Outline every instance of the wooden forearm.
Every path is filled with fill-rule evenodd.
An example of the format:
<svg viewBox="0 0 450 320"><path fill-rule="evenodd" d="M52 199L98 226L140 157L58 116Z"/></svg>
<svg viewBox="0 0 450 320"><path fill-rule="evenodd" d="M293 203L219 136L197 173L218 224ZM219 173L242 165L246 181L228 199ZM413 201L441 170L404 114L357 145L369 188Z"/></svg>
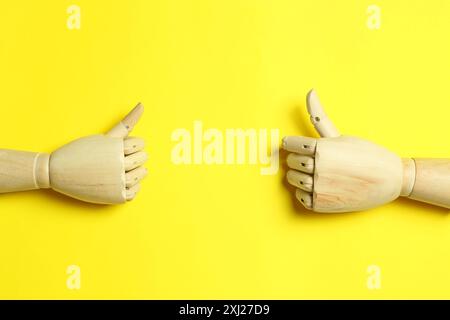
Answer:
<svg viewBox="0 0 450 320"><path fill-rule="evenodd" d="M435 159L420 158L416 159L403 159L404 169L404 181L402 195L412 199L448 208L450 208L450 159Z"/></svg>
<svg viewBox="0 0 450 320"><path fill-rule="evenodd" d="M49 176L49 155L44 153L37 153L0 149L0 193L31 190L50 187Z"/></svg>

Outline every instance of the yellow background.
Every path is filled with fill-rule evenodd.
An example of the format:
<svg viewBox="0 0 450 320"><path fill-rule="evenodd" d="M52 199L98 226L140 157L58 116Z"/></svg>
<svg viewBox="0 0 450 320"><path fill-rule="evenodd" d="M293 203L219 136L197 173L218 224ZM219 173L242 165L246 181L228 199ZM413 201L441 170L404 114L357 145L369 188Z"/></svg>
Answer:
<svg viewBox="0 0 450 320"><path fill-rule="evenodd" d="M449 77L450 73L450 1L343 1L229 0L34 1L6 1L0 8L0 139L2 148L49 152L75 138L107 130L139 100L146 105L146 114L133 134L146 138L150 173L138 198L126 205L106 207L84 204L47 191L0 195L0 298L355 298L450 298L450 218L445 210L403 199L368 212L326 215L308 213L295 205L292 194L283 183L284 168L275 176L260 176L258 165L174 165L171 161L171 134L177 127L192 130L193 120L201 120L206 128L280 128L280 135L316 135L308 122L304 100L309 88L316 88L331 118L342 132L375 141L404 156L450 157L449 121L450 111ZM81 290L68 290L66 269L70 264L81 267ZM367 7L373 3L381 8L381 29L371 31L367 26ZM81 9L81 30L67 29L67 6L77 4ZM368 265L381 267L381 290L367 289Z"/></svg>

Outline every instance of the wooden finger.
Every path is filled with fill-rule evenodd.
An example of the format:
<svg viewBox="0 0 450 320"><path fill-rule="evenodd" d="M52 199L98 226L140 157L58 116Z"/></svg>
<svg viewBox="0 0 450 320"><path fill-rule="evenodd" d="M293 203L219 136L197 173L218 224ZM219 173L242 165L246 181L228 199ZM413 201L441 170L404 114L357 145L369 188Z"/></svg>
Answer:
<svg viewBox="0 0 450 320"><path fill-rule="evenodd" d="M124 138L128 136L128 135L133 129L138 122L144 112L144 108L142 104L138 103L130 112L127 116L110 130L106 134L107 136L120 138Z"/></svg>
<svg viewBox="0 0 450 320"><path fill-rule="evenodd" d="M323 108L320 102L316 92L313 88L307 95L307 110L310 115L310 119L315 128L321 137L336 137L340 136L340 133L328 117Z"/></svg>
<svg viewBox="0 0 450 320"><path fill-rule="evenodd" d="M289 152L293 152L304 155L308 155L313 156L315 153L317 141L315 138L298 136L288 136L283 138L282 147Z"/></svg>
<svg viewBox="0 0 450 320"><path fill-rule="evenodd" d="M312 196L311 194L300 189L296 189L296 196L297 200L303 204L305 208L312 210L313 209Z"/></svg>
<svg viewBox="0 0 450 320"><path fill-rule="evenodd" d="M141 138L133 137L129 137L124 140L124 153L125 155L129 155L137 152L143 150L145 146L145 141Z"/></svg>
<svg viewBox="0 0 450 320"><path fill-rule="evenodd" d="M130 171L142 165L146 162L148 158L147 153L143 151L139 151L139 152L126 156L125 157L124 163L125 167L125 171Z"/></svg>
<svg viewBox="0 0 450 320"><path fill-rule="evenodd" d="M294 186L308 192L311 192L313 188L313 180L312 176L309 175L295 170L289 170L286 176L289 183Z"/></svg>
<svg viewBox="0 0 450 320"><path fill-rule="evenodd" d="M297 170L303 172L312 174L314 170L314 158L309 156L305 156L294 153L290 153L287 158L287 164L289 168Z"/></svg>
<svg viewBox="0 0 450 320"><path fill-rule="evenodd" d="M133 200L136 196L140 189L140 185L138 184L137 184L132 187L128 189L127 187L126 192L126 200L129 201Z"/></svg>
<svg viewBox="0 0 450 320"><path fill-rule="evenodd" d="M139 167L126 173L126 186L127 188L131 188L133 186L138 183L147 175L148 171L146 168L142 167Z"/></svg>

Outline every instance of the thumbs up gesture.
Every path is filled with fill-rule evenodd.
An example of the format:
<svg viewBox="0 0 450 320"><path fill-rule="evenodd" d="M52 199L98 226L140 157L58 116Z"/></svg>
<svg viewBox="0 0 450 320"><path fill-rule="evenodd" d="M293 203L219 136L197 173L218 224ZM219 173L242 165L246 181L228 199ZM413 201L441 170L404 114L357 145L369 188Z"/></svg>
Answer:
<svg viewBox="0 0 450 320"><path fill-rule="evenodd" d="M44 188L51 188L68 196L87 202L102 204L117 204L132 200L139 190L139 181L145 177L147 170L143 167L148 155L143 151L144 141L139 138L127 137L137 123L144 110L142 105L138 104L122 121L105 134L85 137L69 143L50 154L26 152L9 150L0 150L0 193L29 190Z"/></svg>
<svg viewBox="0 0 450 320"><path fill-rule="evenodd" d="M356 137L342 136L327 116L314 89L307 96L307 107L310 119L320 136L318 139L308 137L292 136L284 137L282 147L289 152L287 159L287 164L290 169L287 173L287 181L296 188L295 197L308 209L318 212L344 212L365 210L387 203L401 196L405 196L417 200L445 207L450 208L450 159L402 159L388 150L371 142Z"/></svg>

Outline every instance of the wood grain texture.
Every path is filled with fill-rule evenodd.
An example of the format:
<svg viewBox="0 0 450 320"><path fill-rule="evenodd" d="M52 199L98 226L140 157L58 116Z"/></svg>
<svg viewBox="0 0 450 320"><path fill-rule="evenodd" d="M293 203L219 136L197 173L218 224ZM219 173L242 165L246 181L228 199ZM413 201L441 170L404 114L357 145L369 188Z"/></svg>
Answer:
<svg viewBox="0 0 450 320"><path fill-rule="evenodd" d="M51 154L50 161L50 182L53 189L59 192L80 200L88 202L104 204L116 204L123 203L127 200L126 191L124 160L123 139L110 137L103 135L94 135L76 140L64 146Z"/></svg>
<svg viewBox="0 0 450 320"><path fill-rule="evenodd" d="M384 148L368 141L352 137L342 136L335 138L322 138L317 141L315 160L313 203L313 210L319 212L344 212L366 210L394 200L399 196L402 188L403 174L403 168L401 160L398 156Z"/></svg>
<svg viewBox="0 0 450 320"><path fill-rule="evenodd" d="M0 149L0 193L32 190L49 187L48 170L48 154L1 149Z"/></svg>
<svg viewBox="0 0 450 320"><path fill-rule="evenodd" d="M436 159L418 158L414 160L416 169L415 184L409 198L436 205L448 208L450 208L450 159Z"/></svg>

